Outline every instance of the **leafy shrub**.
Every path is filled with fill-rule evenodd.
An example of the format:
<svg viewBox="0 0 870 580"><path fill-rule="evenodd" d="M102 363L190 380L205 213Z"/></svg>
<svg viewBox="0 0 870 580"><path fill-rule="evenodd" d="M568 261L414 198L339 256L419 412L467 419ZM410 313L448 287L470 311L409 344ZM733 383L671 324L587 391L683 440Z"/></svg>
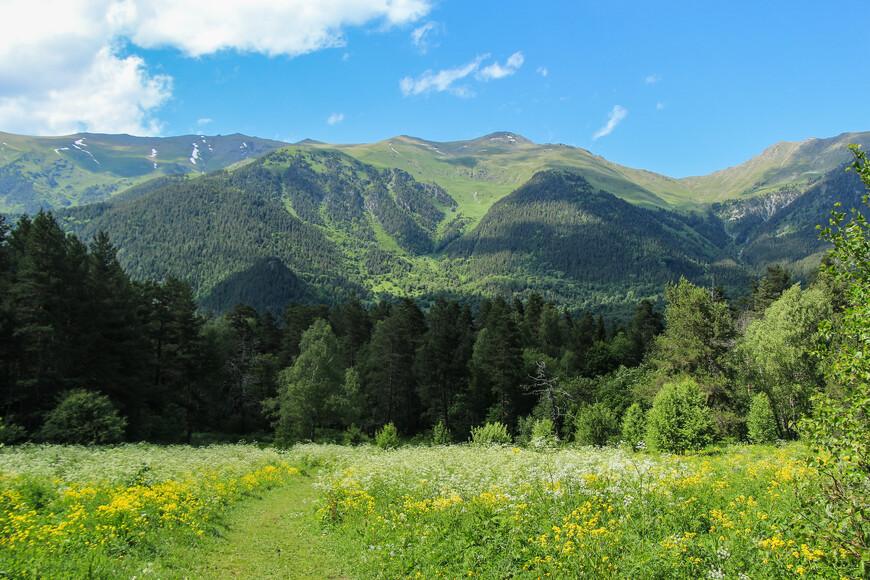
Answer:
<svg viewBox="0 0 870 580"><path fill-rule="evenodd" d="M0 446L17 442L26 436L26 431L24 428L8 419L0 418Z"/></svg>
<svg viewBox="0 0 870 580"><path fill-rule="evenodd" d="M679 381L664 384L655 399L647 418L646 443L656 450L668 452L683 453L687 450L700 448L712 442L714 429L704 397L694 379L686 377Z"/></svg>
<svg viewBox="0 0 870 580"><path fill-rule="evenodd" d="M432 445L445 445L451 443L452 438L449 431L444 424L442 420L433 428L432 441Z"/></svg>
<svg viewBox="0 0 870 580"><path fill-rule="evenodd" d="M368 443L370 440L369 436L364 433L356 424L352 424L345 432L342 440L344 445L356 446Z"/></svg>
<svg viewBox="0 0 870 580"><path fill-rule="evenodd" d="M507 430L506 426L500 422L488 423L482 426L474 427L471 430L471 443L475 445L507 445L511 443L512 439Z"/></svg>
<svg viewBox="0 0 870 580"><path fill-rule="evenodd" d="M646 419L645 414L640 404L634 402L626 411L623 417L621 425L622 438L634 449L644 440L646 427Z"/></svg>
<svg viewBox="0 0 870 580"><path fill-rule="evenodd" d="M556 432L555 426L552 420L545 418L540 418L534 422L532 426L529 443L536 448L547 448L555 446L559 442Z"/></svg>
<svg viewBox="0 0 870 580"><path fill-rule="evenodd" d="M773 412L769 397L764 392L753 396L747 420L748 435L751 442L756 443L769 443L777 440L777 425L775 416Z"/></svg>
<svg viewBox="0 0 870 580"><path fill-rule="evenodd" d="M83 389L77 389L68 392L62 396L56 408L48 413L46 422L38 434L43 440L59 443L87 445L92 444L108 444L122 442L127 421L119 415L107 396Z"/></svg>
<svg viewBox="0 0 870 580"><path fill-rule="evenodd" d="M576 441L582 445L594 445L601 446L606 444L619 433L619 425L616 415L610 407L603 403L599 402L581 409L577 422Z"/></svg>
<svg viewBox="0 0 870 580"><path fill-rule="evenodd" d="M853 563L863 578L870 572L870 437L870 356L870 265L867 258L870 253L870 227L864 214L853 208L851 219L847 224L837 202L829 227L822 230L822 238L834 245L828 265L821 269L832 283L845 288L846 307L838 328L829 321L823 321L819 328L821 337L819 349L829 364L826 374L829 382L843 390L838 394L820 394L814 399L814 414L802 427L812 450L808 463L819 471L820 489L809 488L805 497L802 514L807 524L808 537L826 542L830 551ZM857 145L849 145L856 159L851 169L857 172L866 188L870 191L870 162ZM865 205L870 205L870 199L866 195L862 198Z"/></svg>
<svg viewBox="0 0 870 580"><path fill-rule="evenodd" d="M393 449L399 446L398 432L394 424L390 422L377 432L375 438L375 444L382 449Z"/></svg>

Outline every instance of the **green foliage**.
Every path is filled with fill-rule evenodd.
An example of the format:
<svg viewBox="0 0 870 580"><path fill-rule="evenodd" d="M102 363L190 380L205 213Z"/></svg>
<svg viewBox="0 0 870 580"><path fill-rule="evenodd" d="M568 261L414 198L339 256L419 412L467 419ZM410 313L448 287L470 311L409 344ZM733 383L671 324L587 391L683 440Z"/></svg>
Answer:
<svg viewBox="0 0 870 580"><path fill-rule="evenodd" d="M749 412L747 416L747 428L750 441L754 443L773 443L778 437L777 423L768 394L761 393L753 396Z"/></svg>
<svg viewBox="0 0 870 580"><path fill-rule="evenodd" d="M342 367L342 357L339 344L328 322L319 318L302 336L299 355L293 365L279 373L278 397L269 404L275 418L276 439L286 444L306 438L314 439L317 428L328 426L333 419L333 414L340 406L343 399L341 390L345 377Z"/></svg>
<svg viewBox="0 0 870 580"><path fill-rule="evenodd" d="M640 444L645 441L646 431L646 415L642 407L637 403L633 403L626 411L623 416L621 424L621 432L623 440L630 445L631 449L637 449Z"/></svg>
<svg viewBox="0 0 870 580"><path fill-rule="evenodd" d="M382 427L375 435L375 442L376 446L382 449L394 449L398 447L400 443L398 435L398 431L394 424L391 422Z"/></svg>
<svg viewBox="0 0 870 580"><path fill-rule="evenodd" d="M0 417L0 446L18 442L26 436L26 432L24 428L7 418Z"/></svg>
<svg viewBox="0 0 870 580"><path fill-rule="evenodd" d="M370 442L369 436L364 433L356 424L351 424L344 433L342 441L344 445L357 446Z"/></svg>
<svg viewBox="0 0 870 580"><path fill-rule="evenodd" d="M602 446L612 441L619 432L619 424L617 415L609 406L602 402L597 402L586 406L581 410L577 419L576 441L582 445L591 445Z"/></svg>
<svg viewBox="0 0 870 580"><path fill-rule="evenodd" d="M513 441L508 431L506 425L500 422L488 422L484 425L471 428L471 436L470 440L471 444L479 446L492 445L508 445Z"/></svg>
<svg viewBox="0 0 870 580"><path fill-rule="evenodd" d="M833 547L835 554L849 561L865 576L870 572L870 428L870 227L861 211L853 208L850 222L845 223L846 214L835 210L829 226L822 231L822 236L835 245L824 273L828 278L845 284L847 304L842 316L842 326L838 330L828 321L822 323L820 351L828 363L827 378L838 388L837 392L819 395L815 401L813 417L803 426L813 450L809 463L818 470L821 478L821 493L807 493L804 520L811 536L823 539ZM852 168L870 190L870 164L864 151L852 145L855 161ZM864 195L863 202L868 205L868 196Z"/></svg>
<svg viewBox="0 0 870 580"><path fill-rule="evenodd" d="M705 400L696 381L689 377L685 377L677 381L664 384L655 398L652 408L647 416L646 444L658 451L681 453L691 449L698 449L712 442L713 438L713 426Z"/></svg>
<svg viewBox="0 0 870 580"><path fill-rule="evenodd" d="M551 447L559 442L554 422L547 418L541 418L536 420L532 426L531 432L530 443L534 448L544 448Z"/></svg>
<svg viewBox="0 0 870 580"><path fill-rule="evenodd" d="M440 422L434 426L431 441L433 445L446 445L452 443L452 438L450 432L443 422Z"/></svg>
<svg viewBox="0 0 870 580"><path fill-rule="evenodd" d="M98 445L116 443L123 441L127 420L119 415L107 396L82 389L76 389L62 395L56 408L49 412L45 423L39 433L41 439L49 442L85 445Z"/></svg>
<svg viewBox="0 0 870 580"><path fill-rule="evenodd" d="M727 366L727 360L735 333L732 316L727 302L710 290L695 286L684 278L677 284L668 284L666 290L668 305L665 311L666 329L656 340L655 362L663 370L671 374L686 373L695 376L703 375L714 376L723 374Z"/></svg>
<svg viewBox="0 0 870 580"><path fill-rule="evenodd" d="M829 288L818 284L804 291L797 284L786 291L764 311L764 315L750 324L736 349L737 357L741 362L745 380L754 390L766 393L769 397L781 437L795 438L797 434L797 424L801 417L810 411L810 399L824 387L823 373L818 358L813 355L812 346L818 342L818 327L821 322L830 320L833 314Z"/></svg>

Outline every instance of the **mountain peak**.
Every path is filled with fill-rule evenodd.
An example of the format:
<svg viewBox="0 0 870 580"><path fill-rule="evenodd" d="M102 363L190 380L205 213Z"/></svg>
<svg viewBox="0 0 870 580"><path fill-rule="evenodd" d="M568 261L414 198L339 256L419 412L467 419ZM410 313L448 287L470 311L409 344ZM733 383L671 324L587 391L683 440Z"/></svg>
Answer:
<svg viewBox="0 0 870 580"><path fill-rule="evenodd" d="M533 142L520 135L509 132L494 132L478 139L475 141L488 141L492 142L496 141L511 144L533 144Z"/></svg>

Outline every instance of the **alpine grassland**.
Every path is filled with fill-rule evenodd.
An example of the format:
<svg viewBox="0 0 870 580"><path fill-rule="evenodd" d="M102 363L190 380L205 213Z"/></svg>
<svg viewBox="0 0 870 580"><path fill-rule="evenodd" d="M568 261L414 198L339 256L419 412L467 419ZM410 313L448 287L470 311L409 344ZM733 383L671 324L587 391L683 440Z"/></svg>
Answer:
<svg viewBox="0 0 870 580"><path fill-rule="evenodd" d="M705 579L850 578L847 569L838 569L838 559L800 534L798 485L815 477L805 462L806 449L796 443L778 446L732 446L679 455L640 453L620 447L530 447L453 445L382 450L366 446L333 458L333 471L321 481L322 497L318 514L330 532L354 539L362 564L372 578L582 578Z"/></svg>
<svg viewBox="0 0 870 580"><path fill-rule="evenodd" d="M166 564L179 552L196 547L219 532L221 519L230 504L302 478L301 473L284 453L251 445L227 445L204 448L139 444L110 447L31 445L0 448L0 578L163 578L176 576Z"/></svg>

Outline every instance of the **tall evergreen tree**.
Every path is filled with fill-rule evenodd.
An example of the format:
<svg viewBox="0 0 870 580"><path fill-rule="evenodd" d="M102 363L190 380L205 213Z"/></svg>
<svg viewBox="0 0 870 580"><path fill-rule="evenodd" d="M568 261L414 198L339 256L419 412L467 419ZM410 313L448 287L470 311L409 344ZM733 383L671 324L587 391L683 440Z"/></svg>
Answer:
<svg viewBox="0 0 870 580"><path fill-rule="evenodd" d="M502 298L497 297L487 315L486 325L478 334L474 347L472 359L470 364L472 380L470 398L476 408L469 409L470 413L477 414L476 420L499 421L506 425L513 425L524 409L520 399L521 391L520 387L524 379L521 337L520 332L511 315L510 308ZM491 403L486 417L480 417L480 403L487 400Z"/></svg>
<svg viewBox="0 0 870 580"><path fill-rule="evenodd" d="M473 344L472 321L455 300L448 302L442 297L438 297L433 304L427 317L428 330L417 353L415 361L415 370L418 380L418 391L424 407L424 412L433 425L440 421L448 431L452 426L451 413L457 400L468 388L468 362L471 357Z"/></svg>
<svg viewBox="0 0 870 580"><path fill-rule="evenodd" d="M32 221L25 217L21 219L10 240L13 249L15 274L9 286L9 298L14 318L13 338L17 344L13 373L15 384L7 403L20 410L25 428L32 433L41 421L41 415L53 405L55 397L64 389L74 387L79 378L75 374L78 351L85 343L79 335L76 323L80 321L79 302L83 297L82 286L87 268L87 254L83 244L60 229L52 215L41 211Z"/></svg>
<svg viewBox="0 0 870 580"><path fill-rule="evenodd" d="M417 348L426 330L425 319L421 311L411 299L405 298L392 308L390 315L376 324L369 347L366 365L366 375L369 397L376 424L383 425L392 421L401 432L415 433L419 424L420 406L413 366Z"/></svg>

